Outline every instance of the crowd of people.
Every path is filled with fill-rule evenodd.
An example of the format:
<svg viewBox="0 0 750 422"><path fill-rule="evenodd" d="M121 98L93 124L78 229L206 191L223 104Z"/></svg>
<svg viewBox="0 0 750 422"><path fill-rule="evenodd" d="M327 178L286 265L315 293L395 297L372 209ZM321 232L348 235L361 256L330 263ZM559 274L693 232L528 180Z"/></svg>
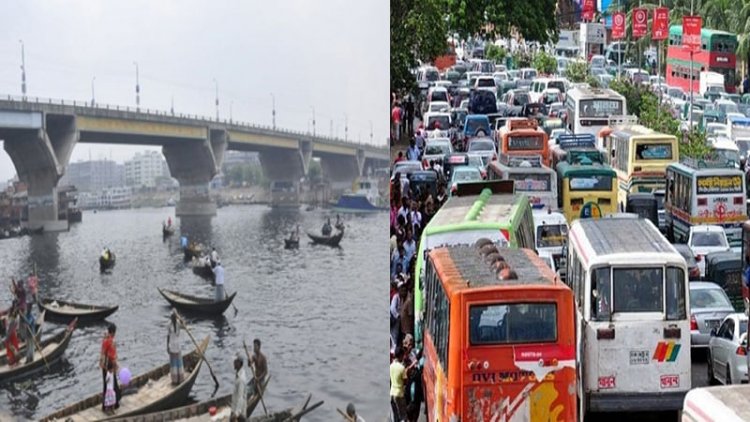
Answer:
<svg viewBox="0 0 750 422"><path fill-rule="evenodd" d="M0 320L0 337L6 350L7 361L9 366L14 367L24 362L29 364L34 358L34 353L38 346L35 335L37 330L34 310L38 300L38 278L33 271L25 281L12 279L10 287L13 299L10 306L7 310L0 312L0 316L6 315L4 320Z"/></svg>

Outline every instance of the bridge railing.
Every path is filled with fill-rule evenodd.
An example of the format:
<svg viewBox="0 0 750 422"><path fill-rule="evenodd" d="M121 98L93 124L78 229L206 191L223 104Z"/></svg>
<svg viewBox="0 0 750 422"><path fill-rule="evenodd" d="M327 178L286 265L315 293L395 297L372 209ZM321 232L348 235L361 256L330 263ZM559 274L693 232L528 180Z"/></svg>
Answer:
<svg viewBox="0 0 750 422"><path fill-rule="evenodd" d="M183 113L174 113L170 111L108 104L104 103L85 101L68 100L36 97L7 95L6 100L12 102L69 106L84 108L92 110L113 111L120 111L143 114L151 116L160 116L192 120L207 123L220 123L234 126L239 128L258 129L272 131L284 134L299 136L330 141L349 146L360 144L344 140L344 139L318 135L313 136L310 132L304 132L266 125L262 125L230 119L219 119L212 117L195 114ZM363 145L364 147L377 148L376 146L370 145Z"/></svg>

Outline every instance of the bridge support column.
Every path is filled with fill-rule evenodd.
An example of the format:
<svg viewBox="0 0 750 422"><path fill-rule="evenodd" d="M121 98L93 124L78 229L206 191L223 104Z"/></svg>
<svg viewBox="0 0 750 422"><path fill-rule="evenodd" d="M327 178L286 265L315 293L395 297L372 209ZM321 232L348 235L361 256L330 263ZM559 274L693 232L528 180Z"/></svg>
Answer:
<svg viewBox="0 0 750 422"><path fill-rule="evenodd" d="M0 124L3 128L0 132L0 139L4 139L4 147L13 162L21 181L27 184L28 221L22 224L32 230L41 228L45 231L63 231L69 228L67 220L58 220L59 207L57 189L57 183L62 176L73 149L79 137L74 116L69 115L49 114L44 116L39 112L9 112L0 112Z"/></svg>
<svg viewBox="0 0 750 422"><path fill-rule="evenodd" d="M219 171L214 150L221 160L228 141L225 131L217 131L209 130L210 139L194 142L186 142L164 145L162 151L167 161L170 170L171 176L178 180L180 187L180 198L177 204L175 213L177 217L198 216L216 216L216 205L209 193L209 183Z"/></svg>
<svg viewBox="0 0 750 422"><path fill-rule="evenodd" d="M342 193L348 189L352 189L352 184L360 175L362 166L360 162L364 163L364 160L359 160L357 156L342 156L338 155L320 154L320 161L323 174L331 183L332 192L335 196Z"/></svg>

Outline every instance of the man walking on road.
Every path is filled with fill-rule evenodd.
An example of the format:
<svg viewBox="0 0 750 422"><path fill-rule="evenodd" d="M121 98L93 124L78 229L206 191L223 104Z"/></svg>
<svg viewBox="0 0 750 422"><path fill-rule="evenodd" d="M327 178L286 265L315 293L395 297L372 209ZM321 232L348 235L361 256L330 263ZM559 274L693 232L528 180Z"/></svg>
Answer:
<svg viewBox="0 0 750 422"><path fill-rule="evenodd" d="M392 143L396 143L400 141L401 123L401 110L400 106L399 101L396 101L391 111L392 129Z"/></svg>

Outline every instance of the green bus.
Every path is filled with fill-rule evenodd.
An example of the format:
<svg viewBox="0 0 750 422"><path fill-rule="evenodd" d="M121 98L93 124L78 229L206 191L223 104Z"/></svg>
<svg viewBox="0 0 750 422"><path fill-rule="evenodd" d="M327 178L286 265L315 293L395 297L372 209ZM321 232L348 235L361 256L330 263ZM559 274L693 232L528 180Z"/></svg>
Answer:
<svg viewBox="0 0 750 422"><path fill-rule="evenodd" d="M496 243L498 247L525 248L535 250L534 223L531 205L527 196L522 194L514 194L514 180L500 180L488 182L472 182L460 184L457 191L440 209L423 230L420 240L415 270L416 277L414 297L415 311L415 340L418 347L422 345L422 324L425 306L422 292L424 260L427 252L439 246L471 245L481 238L486 238Z"/></svg>

